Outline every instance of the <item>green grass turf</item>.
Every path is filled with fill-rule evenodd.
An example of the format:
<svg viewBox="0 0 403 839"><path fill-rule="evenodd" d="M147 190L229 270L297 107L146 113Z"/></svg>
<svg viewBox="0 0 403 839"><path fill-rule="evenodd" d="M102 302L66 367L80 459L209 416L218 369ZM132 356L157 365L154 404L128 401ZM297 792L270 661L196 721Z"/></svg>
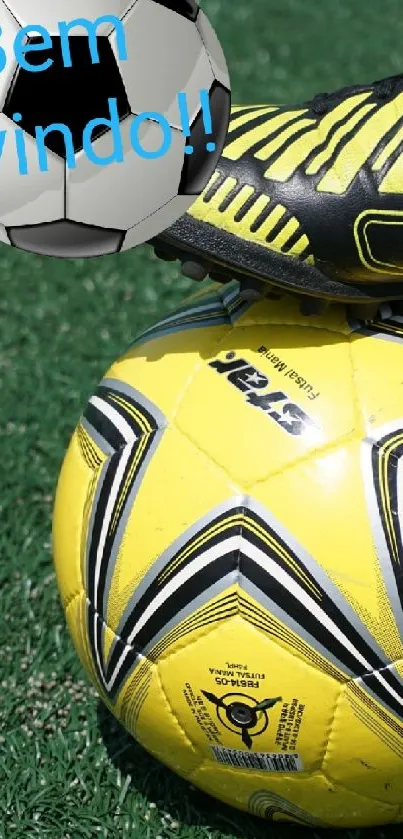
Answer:
<svg viewBox="0 0 403 839"><path fill-rule="evenodd" d="M59 262L22 254L0 246L0 480L0 839L86 839L92 837L155 839L262 839L269 835L275 839L325 837L325 832L269 826L218 804L189 787L137 747L104 712L80 667L68 637L57 595L50 550L51 501L64 449L85 401L106 368L140 330L182 299L192 285L179 277L176 267L156 261L145 246L130 254L87 262ZM337 86L377 78L401 71L401 0L364 3L360 0L233 0L206 0L204 5L221 37L232 73L235 102L291 102ZM398 827L366 831L336 831L337 839L397 839L403 831Z"/></svg>

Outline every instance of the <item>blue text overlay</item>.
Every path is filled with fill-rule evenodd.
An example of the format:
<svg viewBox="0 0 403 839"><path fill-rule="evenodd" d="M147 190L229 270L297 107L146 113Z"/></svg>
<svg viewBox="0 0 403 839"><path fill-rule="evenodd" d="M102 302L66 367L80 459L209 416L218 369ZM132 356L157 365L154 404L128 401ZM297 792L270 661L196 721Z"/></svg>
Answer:
<svg viewBox="0 0 403 839"><path fill-rule="evenodd" d="M82 148L88 158L94 165L101 166L124 162L124 154L117 100L109 97L108 102L109 116L91 119L83 129ZM140 157L147 160L153 160L163 157L170 150L174 130L164 115L154 111L147 111L133 117L130 129L130 139L132 150ZM93 64L100 64L97 42L98 28L106 24L115 30L117 50L120 62L128 59L126 40L123 22L113 15L103 15L92 22L84 18L78 18L69 22L63 21L58 23L62 59L64 68L72 68L72 62L69 39L72 30L77 27L84 28L88 39L90 59ZM49 57L41 63L32 64L29 60L30 53L48 51L52 48L51 34L40 24L31 24L19 30L13 44L15 60L22 70L34 73L46 72L55 61ZM44 126L35 126L35 135L39 171L48 171L48 151L45 141L51 132L60 132L64 140L66 164L69 169L76 169L76 157L71 129L66 124L59 122ZM20 175L28 175L28 163L24 130L18 127L13 130L0 130L0 160L6 144L13 135ZM195 148L190 144L191 129L186 92L179 92L177 98L179 116L183 134L186 140L185 153L192 154ZM161 143L159 149L151 151L144 148L140 141L140 130L145 121L151 121L159 126L161 133ZM215 151L215 143L207 137L212 135L212 121L208 91L202 89L199 93L202 118L206 137L206 148L209 153ZM93 132L101 126L110 131L113 139L113 151L108 156L102 157L94 151ZM8 59L5 51L0 45L0 72L4 70ZM16 111L11 117L17 125L23 120L23 115ZM34 35L35 43L29 41Z"/></svg>

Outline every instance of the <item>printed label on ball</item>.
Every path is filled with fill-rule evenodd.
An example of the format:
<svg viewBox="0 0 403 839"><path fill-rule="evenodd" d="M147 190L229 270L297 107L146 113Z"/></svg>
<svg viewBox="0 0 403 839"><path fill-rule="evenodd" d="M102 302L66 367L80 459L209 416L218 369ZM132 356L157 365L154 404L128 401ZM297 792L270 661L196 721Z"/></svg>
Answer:
<svg viewBox="0 0 403 839"><path fill-rule="evenodd" d="M245 359L236 357L235 351L226 353L225 359L215 358L208 366L227 379L229 383L242 393L245 400L248 404L262 411L281 428L288 434L295 437L299 437L305 434L307 430L316 426L314 420L282 390L273 390L270 384L270 379Z"/></svg>
<svg viewBox="0 0 403 839"><path fill-rule="evenodd" d="M203 683L196 686L188 681L184 686L182 695L197 727L203 734L217 761L229 765L275 772L290 772L303 771L303 762L298 753L299 734L305 711L305 704L295 697L276 695L275 686L270 684L266 673L250 666L251 662L244 661L240 663L226 662L224 666L209 666Z"/></svg>
<svg viewBox="0 0 403 839"><path fill-rule="evenodd" d="M321 392L297 370L284 361L282 357L278 355L277 351L271 349L264 345L262 345L257 348L258 353L269 361L275 371L293 382L307 396L309 400L313 401L317 399L321 396Z"/></svg>
<svg viewBox="0 0 403 839"><path fill-rule="evenodd" d="M235 768L248 769L269 772L283 773L296 772L304 772L304 766L301 758L298 754L282 753L250 752L238 749L231 749L212 745L211 749L214 757L217 762Z"/></svg>

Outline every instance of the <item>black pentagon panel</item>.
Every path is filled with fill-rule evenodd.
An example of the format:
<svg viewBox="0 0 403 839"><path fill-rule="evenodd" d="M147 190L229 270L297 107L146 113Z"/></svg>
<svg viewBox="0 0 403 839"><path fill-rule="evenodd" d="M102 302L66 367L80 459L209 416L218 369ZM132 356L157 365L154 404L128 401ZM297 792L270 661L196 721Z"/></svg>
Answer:
<svg viewBox="0 0 403 839"><path fill-rule="evenodd" d="M154 0L157 4L165 7L192 21L196 21L199 11L199 5L197 0Z"/></svg>
<svg viewBox="0 0 403 839"><path fill-rule="evenodd" d="M7 233L12 245L26 251L33 252L37 254L62 258L87 258L101 256L118 252L122 246L125 234L123 231L106 229L66 220L59 220L54 222L35 225L7 228Z"/></svg>
<svg viewBox="0 0 403 839"><path fill-rule="evenodd" d="M71 130L75 154L83 149L83 130L90 120L98 118L110 118L108 98L117 99L117 110L120 121L131 114L130 107L121 75L110 41L106 36L97 36L99 64L92 64L89 39L81 36L69 36L72 67L64 67L60 37L55 35L52 39L52 49L27 52L27 60L30 64L38 66L50 59L54 62L47 70L35 73L19 67L10 88L3 111L10 120L16 112L23 116L17 125L35 138L35 126L46 127L55 123L65 124ZM46 147L62 158L66 158L65 140L61 131L52 131L45 138ZM109 127L100 125L94 128L92 139L96 139L107 131ZM41 37L28 38L29 43L43 44Z"/></svg>
<svg viewBox="0 0 403 839"><path fill-rule="evenodd" d="M209 96L212 127L212 135L206 136L202 111L199 112L191 128L191 134L187 141L196 150L190 155L186 155L178 191L178 195L198 195L204 190L217 166L225 140L229 124L231 104L231 95L229 90L216 81L212 85ZM209 141L215 142L215 148L214 152L209 152L206 147Z"/></svg>

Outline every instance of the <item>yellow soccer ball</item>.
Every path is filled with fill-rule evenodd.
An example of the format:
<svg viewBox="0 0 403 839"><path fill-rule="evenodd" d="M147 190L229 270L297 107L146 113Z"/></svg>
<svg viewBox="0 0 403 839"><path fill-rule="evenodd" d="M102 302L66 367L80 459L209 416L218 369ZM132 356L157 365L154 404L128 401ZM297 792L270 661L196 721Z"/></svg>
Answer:
<svg viewBox="0 0 403 839"><path fill-rule="evenodd" d="M89 401L71 441L60 476L54 514L54 553L59 587L70 631L82 662L108 707L148 751L195 785L230 804L271 820L323 826L358 827L403 821L403 319L384 311L385 318L369 325L349 320L343 306L333 306L326 314L305 317L293 299L246 301L235 283L205 291L143 334L108 372Z"/></svg>

